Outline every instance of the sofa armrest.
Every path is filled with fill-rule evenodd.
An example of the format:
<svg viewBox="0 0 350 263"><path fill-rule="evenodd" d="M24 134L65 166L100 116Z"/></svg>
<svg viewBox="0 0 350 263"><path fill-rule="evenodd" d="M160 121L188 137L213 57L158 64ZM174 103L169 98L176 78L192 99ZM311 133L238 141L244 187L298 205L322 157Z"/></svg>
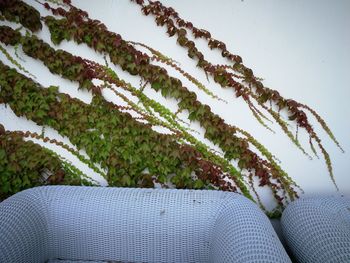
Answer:
<svg viewBox="0 0 350 263"><path fill-rule="evenodd" d="M223 263L224 262L265 262L282 263L291 262L269 220L256 204L242 196L236 196L224 201L213 228L213 240L211 250L211 262Z"/></svg>
<svg viewBox="0 0 350 263"><path fill-rule="evenodd" d="M288 205L283 213L281 221L283 233L288 245L296 259L300 262L318 263L319 262L327 263L334 262L350 262L350 199L342 197L313 197L300 199Z"/></svg>
<svg viewBox="0 0 350 263"><path fill-rule="evenodd" d="M42 200L39 196L40 193L37 189L39 188L33 188L16 194L0 203L0 262L43 262L48 259L47 251L47 223L44 217L45 216L44 207L42 204Z"/></svg>

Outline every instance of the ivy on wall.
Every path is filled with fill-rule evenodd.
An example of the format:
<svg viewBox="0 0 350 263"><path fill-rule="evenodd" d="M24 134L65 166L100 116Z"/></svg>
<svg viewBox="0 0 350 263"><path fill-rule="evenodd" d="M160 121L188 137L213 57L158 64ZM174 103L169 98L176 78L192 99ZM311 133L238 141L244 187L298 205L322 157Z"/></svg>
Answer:
<svg viewBox="0 0 350 263"><path fill-rule="evenodd" d="M77 151L56 141L33 134L33 138L60 145L107 179L110 186L138 187L154 187L155 182L164 187L171 185L177 188L214 189L237 191L258 202L269 216L278 216L285 204L298 197L299 186L280 167L276 157L272 154L248 132L227 123L208 106L198 101L196 93L188 90L179 79L171 76L166 69L152 63L156 61L172 67L208 95L225 103L196 78L186 72L172 59L145 44L124 40L121 35L110 31L100 21L91 19L86 12L75 7L68 1L49 1L42 4L53 15L42 17L36 9L19 0L0 2L0 12L2 19L18 23L30 30L23 34L21 28L15 30L7 26L0 26L0 42L7 46L21 47L25 54L42 62L52 73L79 84L79 88L93 93L92 103L88 104L59 92L57 87L52 86L45 88L33 80L0 62L0 102L10 106L17 116L23 116L39 125L51 127L77 147ZM248 67L244 66L240 57L229 52L224 43L212 38L209 32L198 28L180 18L174 9L163 6L160 2L144 1L137 0L144 14L154 16L158 25L167 27L169 36L177 35L177 42L188 50L189 57L197 60L197 64L206 74L223 87L232 87L237 97L242 97L259 123L269 129L264 120L269 119L262 111L269 113L291 140L306 154L303 148L279 113L283 108L289 112L289 121L295 121L298 127L306 129L310 137L310 144L314 152L313 142L317 143L326 161L330 175L334 183L330 158L303 110L308 110L317 120L335 143L340 146L324 120L308 106L282 97L277 91L266 88ZM111 62L130 74L139 76L144 84L137 88L121 78L109 67L52 47L34 34L43 28L42 22L48 27L53 45L57 45L64 40L85 44L99 54L109 57ZM14 145L40 148L40 153L56 158L55 166L45 168L55 174L57 170L63 173L69 172L75 178L85 178L78 169L62 165L62 159L45 149L22 138L29 133L13 133L22 144L17 144L8 135L1 137L0 142L8 148L12 140ZM210 48L219 48L230 63L226 65L212 65L197 48L194 42L185 37L189 30L194 36L206 39ZM176 115L183 110L189 111L188 121L197 121L205 131L205 137L220 148L225 155L221 156L191 135L191 128L184 125ZM143 89L147 84L165 98L176 99L179 110L176 114L144 94ZM277 205L272 212L265 209L255 188L254 177L258 180L259 187L269 187ZM108 89L127 103L126 107L107 102L102 94L102 89ZM20 188L14 186L12 177L5 177L7 181L6 196L31 185L27 183ZM12 64L25 73L30 73L8 53L2 46L1 50ZM138 105L118 90L122 89L140 100ZM168 129L169 134L159 133L153 130L154 125ZM10 170L13 174L26 169L27 165L18 162L19 170ZM37 173L34 177L39 179L44 168L35 166ZM138 113L136 117L124 112L126 108ZM147 49L152 55L137 50L138 45ZM78 153L81 149L86 150L89 160ZM28 156L24 153L14 159L23 160ZM103 84L95 86L94 79L100 80ZM280 111L275 111L271 104L276 105ZM41 181L33 178L34 185ZM70 183L68 179L57 183ZM32 158L41 156L33 154ZM103 171L95 165L100 165Z"/></svg>
<svg viewBox="0 0 350 263"><path fill-rule="evenodd" d="M149 124L143 124L134 120L129 113L121 112L110 103L106 102L100 95L95 96L91 104L87 104L59 92L57 87L42 88L39 84L19 73L15 70L1 63L0 67L1 71L2 88L0 93L3 102L10 106L17 116L24 116L40 125L46 125L55 129L63 136L67 136L73 144L80 149L84 148L92 161L101 164L101 168L108 168L107 179L111 186L134 186L153 187L152 176L155 176L158 182L165 183L169 174L173 175L169 180L179 188L212 188L217 184L221 183L220 176L223 172L219 167L204 159L202 155L191 146L177 143L172 135L158 133L149 128ZM227 190L234 190L233 186L227 185ZM198 179L194 179L190 172L194 172ZM16 83L13 88L12 83Z"/></svg>
<svg viewBox="0 0 350 263"><path fill-rule="evenodd" d="M258 117L265 117L259 109L255 108L251 102L252 99L256 101L260 107L270 113L270 114L281 127L286 134L296 145L300 149L306 154L297 137L293 135L284 121L278 113L282 110L287 110L289 114L288 121L295 121L298 127L305 129L310 137L309 141L313 152L317 155L312 144L314 140L320 149L326 162L329 172L334 184L336 185L333 175L332 167L329 155L323 146L319 137L314 130L303 109L308 110L317 120L324 130L339 148L343 151L339 143L326 123L316 112L308 106L291 99L286 99L282 97L278 91L265 87L261 81L254 75L252 70L244 65L240 56L231 53L223 42L212 38L211 33L206 30L195 28L192 23L184 20L179 15L173 8L164 6L160 1L151 1L137 0L136 3L141 6L143 14L148 15L153 15L158 26L166 26L169 37L177 35L177 41L179 45L187 49L189 57L198 61L196 65L203 69L206 74L213 76L214 80L224 88L229 87L235 91L236 97L242 97L248 105L256 118L262 123L262 119ZM225 65L215 65L206 60L204 54L198 50L194 42L186 38L189 30L195 38L202 38L206 40L209 48L221 50L222 57L226 58L232 63ZM273 110L272 103L278 107L278 112ZM268 109L267 105L269 102L271 106Z"/></svg>
<svg viewBox="0 0 350 263"><path fill-rule="evenodd" d="M24 138L29 136L38 138L41 135L28 133L20 131L15 132L11 131L6 131L4 127L0 123L0 201L19 191L29 188L42 185L62 184L71 185L95 185L87 176L82 173L68 161L59 156L54 152L30 141L25 141Z"/></svg>

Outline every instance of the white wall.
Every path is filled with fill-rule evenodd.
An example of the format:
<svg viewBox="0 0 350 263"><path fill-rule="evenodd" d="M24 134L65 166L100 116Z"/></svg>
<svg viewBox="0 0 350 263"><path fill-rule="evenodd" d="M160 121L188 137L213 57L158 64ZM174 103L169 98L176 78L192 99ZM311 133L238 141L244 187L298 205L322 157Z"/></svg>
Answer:
<svg viewBox="0 0 350 263"><path fill-rule="evenodd" d="M163 3L174 7L184 19L192 21L197 27L209 30L214 37L225 42L229 50L242 56L245 65L253 69L255 75L264 78L264 85L277 90L284 96L306 104L316 110L327 122L345 150L345 155L334 145L316 122L314 118L310 117L316 131L320 133L323 143L332 158L335 177L340 189L341 193L350 194L349 170L350 166L350 134L349 107L350 91L347 79L350 73L350 35L348 29L350 25L350 1L315 1L279 1L275 0L255 1L250 0L238 1L223 0L219 1L163 1ZM188 88L196 92L200 101L211 106L213 112L217 113L229 123L242 128L249 132L282 161L281 165L296 182L304 189L306 194L335 193L335 189L330 179L323 159L315 159L311 161L296 148L276 124L270 126L277 132L275 135L264 128L255 120L242 99L236 99L232 90L222 89L212 80L208 83L203 72L195 67L195 62L188 58L185 50L176 44L175 39L166 37L165 28L157 27L152 17L142 16L139 6L127 0L106 0L102 1L80 0L72 3L89 12L90 17L103 21L111 31L118 32L125 39L145 43L180 62L182 68L191 73L205 84L211 91L228 101L227 104L213 100L187 81L182 79ZM34 60L19 52L25 61L24 65L37 77L37 81L44 85L60 85L60 92L65 92L89 102L91 94L77 90L77 84L69 82L51 74L40 62ZM0 105L0 121L8 130L31 130L40 132L41 128L22 118L17 118L10 110ZM96 54L85 46L64 42L59 47L71 52L103 63L103 57ZM198 43L208 60L215 62L224 62L219 52L210 51L203 40ZM175 101L167 101L147 87L146 93L151 97L175 110L176 106ZM115 68L118 74L138 88L139 79ZM304 132L300 132L300 137L307 151L311 153ZM46 135L68 141L49 128ZM50 43L47 28L38 35ZM32 5L40 9L43 15L48 13L35 2L26 0ZM270 194L261 190L265 201L270 202ZM69 153L61 152L77 164L78 162ZM82 164L78 166L90 174L95 174ZM112 95L105 93L109 100L116 101ZM204 134L195 122L192 126ZM103 179L95 175L96 179L106 184ZM197 136L202 139L202 135Z"/></svg>

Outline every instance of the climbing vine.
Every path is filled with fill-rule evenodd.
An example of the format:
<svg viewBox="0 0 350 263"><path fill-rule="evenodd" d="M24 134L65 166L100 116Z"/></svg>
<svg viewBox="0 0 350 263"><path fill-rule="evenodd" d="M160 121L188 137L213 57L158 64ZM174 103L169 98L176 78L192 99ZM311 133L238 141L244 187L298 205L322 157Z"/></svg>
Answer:
<svg viewBox="0 0 350 263"><path fill-rule="evenodd" d="M16 71L1 63L0 68L2 72L0 76L2 88L0 93L2 101L10 106L17 116L24 116L40 125L46 125L55 129L63 136L67 136L74 145L81 149L85 149L92 161L101 164L102 168L108 168L107 179L110 185L119 186L137 186L149 187L154 185L153 176L157 182L165 183L168 179L179 188L213 188L226 186L227 190L235 190L235 187L228 182L223 182L224 173L220 167L207 160L197 151L188 145L177 143L171 135L157 133L149 128L149 124L143 124L136 121L128 113L124 113L114 108L99 95L95 96L91 104L86 104L76 99L71 98L67 95L59 93L56 87L43 88L32 80L22 75ZM13 93L11 84L16 82Z"/></svg>
<svg viewBox="0 0 350 263"><path fill-rule="evenodd" d="M94 185L91 180L68 161L59 156L51 150L44 148L33 142L24 140L25 136L33 135L33 137L41 137L37 134L26 133L19 131L6 131L4 126L0 125L0 199L2 200L13 194L25 189L41 185L52 184L83 185Z"/></svg>
<svg viewBox="0 0 350 263"><path fill-rule="evenodd" d="M261 81L254 75L252 70L244 65L240 56L233 54L227 49L226 44L212 37L211 33L206 30L197 28L190 22L184 20L179 15L172 7L167 7L158 1L149 1L137 0L135 1L141 8L144 15L153 15L158 26L166 26L168 35L171 37L176 35L178 44L188 50L188 56L193 59L197 59L197 66L203 69L207 75L211 75L218 84L223 87L230 87L235 91L236 97L241 97L246 101L254 116L261 122L263 120L257 116L263 116L260 111L252 107L251 99L255 100L262 108L269 112L287 135L296 145L300 149L306 154L304 150L301 146L297 138L293 136L284 120L282 120L280 114L274 111L271 106L269 109L266 105L268 103L276 105L279 111L284 109L288 111L289 115L288 120L296 122L298 128L304 128L309 135L311 149L315 152L312 142L316 142L324 157L332 180L336 187L329 155L322 144L321 140L314 130L307 117L303 109L308 110L311 114L315 116L318 122L338 147L343 151L339 143L326 123L316 112L308 106L291 99L286 99L282 97L278 91L265 87ZM222 57L227 58L233 65L215 65L206 60L203 53L199 51L194 42L186 38L189 30L195 38L202 38L206 40L210 49L220 49ZM232 73L227 69L233 70L236 74Z"/></svg>
<svg viewBox="0 0 350 263"><path fill-rule="evenodd" d="M22 23L21 24L24 26L34 32L39 30L43 27L40 21L40 14L37 10L23 2L19 0L0 0L0 11L3 18L9 21Z"/></svg>
<svg viewBox="0 0 350 263"><path fill-rule="evenodd" d="M74 57L67 52L60 50L56 51L47 44L35 37L26 36L22 39L23 51L28 55L43 60L44 64L49 68L51 72L58 74L71 80L75 80L79 82L81 88L91 89L96 94L101 94L100 89L92 84L92 79L97 78L125 87L130 91L139 95L142 101L147 102L148 105L153 105L152 107L172 124L178 128L179 126L170 119L171 115L166 109L162 109L161 105L155 103L143 96L129 85L124 82L119 81L115 74L110 70L105 70L100 66L93 62ZM254 160L260 161L260 171L257 168L257 174L261 179L260 186L269 185L274 193L276 199L282 206L283 199L277 189L284 189L292 200L296 196L296 192L292 189L293 182L288 177L284 177L285 174L273 159L273 156L255 140L252 140L252 136L247 136L251 141L271 162L271 164L257 157L251 150L245 154L253 156L251 162L254 166L259 168L256 164ZM244 186L241 181L235 180L239 173L234 172L233 178L239 185L241 190L247 193ZM268 174L263 172L266 170L265 166L271 168L274 178L270 179ZM240 160L238 163L241 169L245 168L244 160ZM228 148L231 141L226 141ZM237 137L236 138L244 143L244 140ZM271 181L276 178L277 184ZM229 170L234 171L231 166ZM8 33L11 29L7 28ZM213 129L216 126L212 125ZM186 90L187 94L190 92ZM277 176L279 174L284 176Z"/></svg>
<svg viewBox="0 0 350 263"><path fill-rule="evenodd" d="M103 54L108 54L112 62L133 75L138 75L147 82L151 83L151 87L156 91L160 91L164 97L172 97L176 99L180 110L186 110L190 113L188 118L193 121L198 121L206 131L205 136L215 144L219 145L221 149L225 152L225 156L228 160L237 159L239 168L254 171L256 175L260 178L260 186L270 185L272 177L277 178L278 183L281 183L278 169L271 163L262 159L256 154L249 149L249 141L236 136L236 127L227 125L222 118L212 112L209 106L201 104L197 99L196 93L190 91L182 85L181 81L168 75L167 71L161 67L150 64L150 58L145 54L140 52L123 40L121 36L107 30L105 26L98 21L89 19L86 13L72 6L68 12L61 8L55 9L51 9L55 13L59 13L67 18L57 19L53 17L45 17L44 20L49 28L53 42L58 44L64 39L69 40L73 38L77 43L85 43L99 52ZM111 47L103 43L111 43L115 45ZM270 156L263 151L262 155ZM85 36L95 36L92 38Z"/></svg>
<svg viewBox="0 0 350 263"><path fill-rule="evenodd" d="M38 181L44 168L54 174L64 172L66 176L53 183L86 183L86 176L68 162L53 152L24 139L29 137L59 146L68 151L106 179L110 186L153 187L157 184L166 187L205 189L217 189L240 192L252 200L256 200L269 216L277 216L288 202L298 197L299 187L278 164L279 160L251 135L238 127L228 124L208 106L199 101L195 92L189 91L179 79L171 76L167 70L154 62L171 67L212 98L225 102L198 80L183 70L177 62L151 47L141 43L124 40L121 35L110 31L101 21L90 19L86 12L73 6L69 0L40 3L53 15L42 17L35 8L19 0L11 1L5 0L0 2L0 14L2 19L21 24L24 28L13 29L0 24L0 42L6 46L14 46L16 53L20 47L26 55L41 61L52 73L79 84L79 88L92 93L92 102L88 104L59 92L59 87L51 86L46 88L0 61L0 102L10 106L17 116L23 116L39 125L51 127L70 140L76 149L39 134L26 132L2 132L0 153L6 153L13 149L37 147L40 154L44 154L55 160L55 166L49 166L44 162L30 168L36 173L32 180L34 185L47 182ZM330 158L302 109L309 111L317 120L336 144L341 147L324 120L309 106L284 98L276 91L264 87L260 79L254 76L252 70L244 66L240 57L229 52L224 43L212 38L209 32L195 27L179 17L175 10L164 6L159 2L137 0L144 14L155 16L158 25L167 27L169 36L177 36L177 43L188 50L188 56L198 61L197 65L204 70L205 74L223 87L232 87L237 97L242 97L257 120L268 129L266 112L270 115L300 150L307 154L298 140L289 129L287 122L279 114L280 109L288 109L289 121L294 121L309 133L312 150L316 154L313 142L317 144L325 159L332 179L335 185ZM60 49L55 49L34 34L43 28L42 21L48 27L53 45L58 45L64 40L83 43L105 57L105 66ZM219 48L230 63L226 65L212 65L197 48L194 42L185 37L189 30L197 37L206 39L210 48ZM222 150L223 155L219 154L193 136L191 127L177 116L180 111L188 111L188 121L197 121L205 131L204 136ZM278 205L272 212L265 209L254 186L254 177L260 187L269 187ZM145 95L144 89L148 85L164 97L176 99L178 111L174 113L161 104ZM106 58L124 71L141 78L139 89L119 77L109 65ZM102 94L106 88L128 105L122 106L107 101ZM32 77L29 72L0 45L0 50L15 67ZM28 156L25 151L18 150L12 159L25 160ZM23 188L12 186L13 190L1 191L7 196ZM155 132L154 126L160 126L168 130L166 134ZM139 103L134 103L126 93L138 99ZM85 150L89 159L80 154L79 150ZM5 177L6 185L11 185L12 181ZM147 53L140 52L137 47L146 49ZM137 116L133 116L125 110L132 110ZM277 105L279 112L273 109L272 104ZM102 84L95 84L94 80L100 80ZM26 170L27 164L20 169Z"/></svg>

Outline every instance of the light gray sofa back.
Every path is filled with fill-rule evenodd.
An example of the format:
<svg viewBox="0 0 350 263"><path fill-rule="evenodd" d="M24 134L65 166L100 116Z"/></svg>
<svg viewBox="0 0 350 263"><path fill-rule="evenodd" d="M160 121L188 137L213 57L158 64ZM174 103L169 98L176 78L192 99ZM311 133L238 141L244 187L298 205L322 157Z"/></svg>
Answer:
<svg viewBox="0 0 350 263"><path fill-rule="evenodd" d="M74 260L116 260L127 262L258 262L290 262L268 219L253 202L238 194L218 191L113 188L93 187L48 186L35 188L19 193L0 204L0 218L2 223L0 227L0 262L4 259L15 259L19 262L43 262L48 259L56 258ZM20 261L27 257L34 260ZM27 246L26 239L33 244Z"/></svg>

